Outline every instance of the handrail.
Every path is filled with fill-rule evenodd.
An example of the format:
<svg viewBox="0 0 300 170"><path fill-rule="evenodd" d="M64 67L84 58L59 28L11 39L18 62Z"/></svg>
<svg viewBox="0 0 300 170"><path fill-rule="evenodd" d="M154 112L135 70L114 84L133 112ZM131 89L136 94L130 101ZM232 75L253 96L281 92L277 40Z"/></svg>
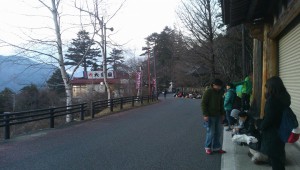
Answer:
<svg viewBox="0 0 300 170"><path fill-rule="evenodd" d="M0 114L0 128L4 126L4 139L10 139L10 127L13 125L24 124L37 121L49 119L50 128L54 128L55 117L60 117L69 114L73 115L80 112L80 119L81 121L85 119L85 114L88 110L88 103L81 103L67 106L55 107L47 109L43 109L33 110L18 112L5 112L2 114ZM123 109L123 105L126 104L131 103L131 106L134 107L136 102L143 104L145 99L149 103L151 99L153 101L158 99L157 96L133 96L129 97L125 97L112 99L108 100L104 100L96 101L92 102L91 111L91 118L94 118L96 113L101 111L107 108L109 108L112 113L115 107L119 106L121 111Z"/></svg>

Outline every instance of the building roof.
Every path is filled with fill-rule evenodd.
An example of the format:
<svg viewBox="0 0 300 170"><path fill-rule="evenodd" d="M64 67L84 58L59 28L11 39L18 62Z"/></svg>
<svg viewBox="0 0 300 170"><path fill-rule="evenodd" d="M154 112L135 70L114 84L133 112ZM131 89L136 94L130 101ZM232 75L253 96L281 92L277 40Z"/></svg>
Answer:
<svg viewBox="0 0 300 170"><path fill-rule="evenodd" d="M262 21L268 19L269 14L272 14L274 5L279 1L277 0L220 0L221 5L222 9L222 14L223 22L227 25L231 26L235 26L244 23L249 23L254 24Z"/></svg>
<svg viewBox="0 0 300 170"><path fill-rule="evenodd" d="M104 79L94 79L78 78L73 78L70 83L73 85L79 85L94 84L101 84L99 83L104 82ZM107 82L110 84L118 84L120 83L120 79L107 79Z"/></svg>

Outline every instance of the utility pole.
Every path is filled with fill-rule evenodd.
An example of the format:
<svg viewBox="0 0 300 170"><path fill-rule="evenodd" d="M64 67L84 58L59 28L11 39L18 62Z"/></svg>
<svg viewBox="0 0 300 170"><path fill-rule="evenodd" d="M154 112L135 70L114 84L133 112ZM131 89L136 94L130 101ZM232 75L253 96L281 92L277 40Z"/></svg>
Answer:
<svg viewBox="0 0 300 170"><path fill-rule="evenodd" d="M107 81L107 46L106 48L107 44L106 37L107 37L106 33L106 29L108 29L112 31L113 31L113 28L106 28L106 22L105 24L104 20L102 16L102 31L101 29L102 37L102 47L103 53L102 51L103 55L103 74L104 78L105 90L107 92L107 96L108 100L112 98L111 97L109 85Z"/></svg>

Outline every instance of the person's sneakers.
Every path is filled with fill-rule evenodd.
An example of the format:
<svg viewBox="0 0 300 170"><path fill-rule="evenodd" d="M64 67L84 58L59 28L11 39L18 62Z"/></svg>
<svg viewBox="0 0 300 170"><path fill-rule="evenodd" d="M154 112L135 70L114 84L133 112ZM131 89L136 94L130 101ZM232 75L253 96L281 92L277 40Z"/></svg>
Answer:
<svg viewBox="0 0 300 170"><path fill-rule="evenodd" d="M211 149L206 149L206 153L207 155L211 155L212 153Z"/></svg>
<svg viewBox="0 0 300 170"><path fill-rule="evenodd" d="M221 149L217 151L219 154L223 154L227 152Z"/></svg>
<svg viewBox="0 0 300 170"><path fill-rule="evenodd" d="M225 130L227 131L231 131L233 130L229 127Z"/></svg>

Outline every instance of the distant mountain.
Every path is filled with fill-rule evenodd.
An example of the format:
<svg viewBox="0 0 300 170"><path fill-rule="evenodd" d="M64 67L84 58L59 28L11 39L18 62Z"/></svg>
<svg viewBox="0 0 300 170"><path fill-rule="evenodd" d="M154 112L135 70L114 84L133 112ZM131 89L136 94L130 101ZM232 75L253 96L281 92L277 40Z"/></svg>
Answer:
<svg viewBox="0 0 300 170"><path fill-rule="evenodd" d="M20 90L23 87L32 83L38 85L36 86L41 86L45 85L47 80L50 78L57 67L50 65L39 63L30 59L24 57L16 56L1 56L0 54L0 91L7 87L11 89L16 92Z"/></svg>

